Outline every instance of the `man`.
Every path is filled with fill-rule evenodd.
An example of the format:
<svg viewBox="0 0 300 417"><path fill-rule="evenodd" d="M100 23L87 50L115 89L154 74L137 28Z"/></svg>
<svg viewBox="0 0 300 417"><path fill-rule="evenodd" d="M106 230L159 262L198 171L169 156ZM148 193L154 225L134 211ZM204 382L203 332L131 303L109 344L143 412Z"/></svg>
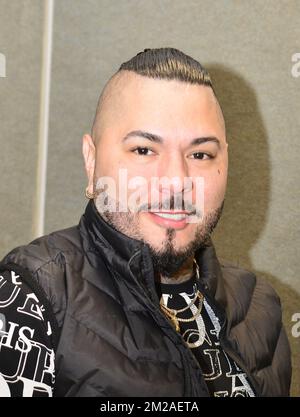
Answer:
<svg viewBox="0 0 300 417"><path fill-rule="evenodd" d="M290 350L282 323L280 301L272 289L252 273L218 260L210 236L221 215L226 191L228 159L224 118L207 72L196 60L173 48L145 49L123 65L106 85L100 97L91 134L83 136L83 152L88 180L86 195L90 200L78 226L44 236L25 246L17 248L7 255L1 264L0 301L1 324L0 389L2 395L31 396L41 395L72 396L189 396L193 397L224 396L288 396L291 376Z"/></svg>

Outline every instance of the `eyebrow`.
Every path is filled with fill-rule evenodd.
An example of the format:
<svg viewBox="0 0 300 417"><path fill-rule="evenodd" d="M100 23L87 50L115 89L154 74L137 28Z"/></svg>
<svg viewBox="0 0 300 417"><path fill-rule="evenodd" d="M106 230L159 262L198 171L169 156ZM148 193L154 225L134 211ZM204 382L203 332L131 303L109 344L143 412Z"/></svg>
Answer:
<svg viewBox="0 0 300 417"><path fill-rule="evenodd" d="M137 136L142 137L156 143L163 143L164 139L160 136L149 132L147 132L140 130L135 130L126 134L124 138L123 137L122 142L124 142L131 137L135 137ZM205 137L200 137L192 139L190 145L193 146L208 142L215 142L220 148L220 142L218 138L214 136L203 136Z"/></svg>

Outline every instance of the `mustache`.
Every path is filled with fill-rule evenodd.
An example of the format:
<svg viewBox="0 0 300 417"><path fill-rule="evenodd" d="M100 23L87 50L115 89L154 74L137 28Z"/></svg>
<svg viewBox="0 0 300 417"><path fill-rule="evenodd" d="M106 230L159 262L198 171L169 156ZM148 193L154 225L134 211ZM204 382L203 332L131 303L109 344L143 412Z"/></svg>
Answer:
<svg viewBox="0 0 300 417"><path fill-rule="evenodd" d="M147 211L151 211L158 210L156 211L167 210L183 210L189 212L189 214L193 215L197 215L198 213L197 207L190 202L183 199L182 200L182 196L177 197L173 195L169 198L164 200L165 201L160 201L148 203L149 202L143 203L137 207L136 212Z"/></svg>
<svg viewBox="0 0 300 417"><path fill-rule="evenodd" d="M203 212L201 208L192 203L190 199L184 197L181 193L177 195L172 195L165 197L163 201L159 200L154 202L153 201L149 202L148 200L142 198L138 198L131 202L127 201L125 203L111 196L107 191L100 187L95 190L94 195L96 201L100 196L102 201L101 206L104 202L102 209L103 212L112 211L130 212L136 214L142 212L149 212L167 210L173 210L184 211L188 213L189 215L199 217L197 218L202 218Z"/></svg>

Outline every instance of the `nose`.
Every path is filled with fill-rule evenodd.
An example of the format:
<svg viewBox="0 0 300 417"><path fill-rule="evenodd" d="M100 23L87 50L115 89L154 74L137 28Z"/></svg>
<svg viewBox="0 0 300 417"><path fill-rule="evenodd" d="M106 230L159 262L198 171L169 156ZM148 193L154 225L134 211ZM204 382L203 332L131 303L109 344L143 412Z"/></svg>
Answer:
<svg viewBox="0 0 300 417"><path fill-rule="evenodd" d="M160 181L160 192L163 193L167 192L172 194L176 194L185 192L190 186L189 181L187 181L188 173L188 167L186 162L183 156L179 153L173 153L168 156L161 161L158 174ZM165 181L162 180L165 179Z"/></svg>

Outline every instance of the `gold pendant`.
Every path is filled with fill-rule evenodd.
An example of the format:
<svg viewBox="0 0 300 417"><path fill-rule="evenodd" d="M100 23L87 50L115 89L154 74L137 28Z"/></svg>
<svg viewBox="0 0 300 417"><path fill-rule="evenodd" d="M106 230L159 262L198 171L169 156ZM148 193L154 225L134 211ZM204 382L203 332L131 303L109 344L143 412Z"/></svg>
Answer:
<svg viewBox="0 0 300 417"><path fill-rule="evenodd" d="M180 328L179 323L176 317L175 316L171 318L172 321L176 331L179 332L180 332Z"/></svg>

